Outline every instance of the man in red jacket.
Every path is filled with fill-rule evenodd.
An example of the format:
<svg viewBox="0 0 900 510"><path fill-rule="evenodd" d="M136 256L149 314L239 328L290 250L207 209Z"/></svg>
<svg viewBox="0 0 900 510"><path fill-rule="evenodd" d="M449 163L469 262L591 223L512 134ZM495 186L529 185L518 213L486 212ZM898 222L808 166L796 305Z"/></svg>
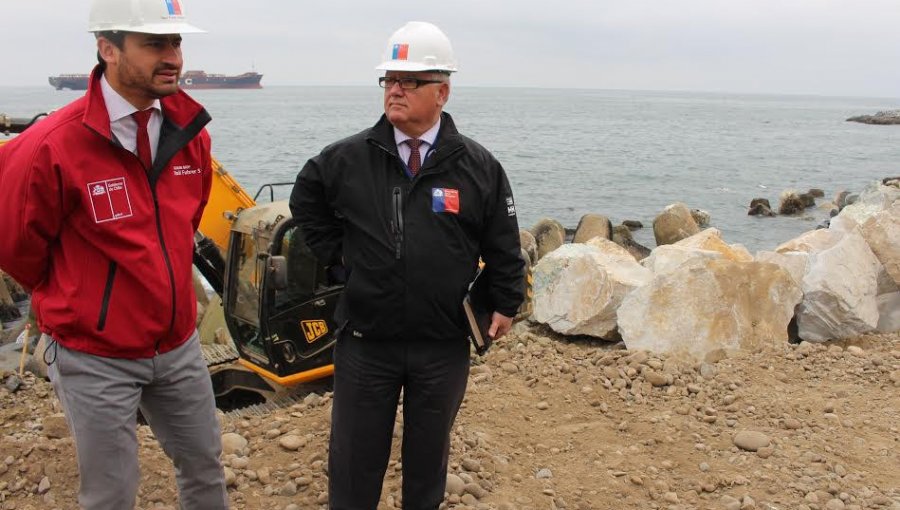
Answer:
<svg viewBox="0 0 900 510"><path fill-rule="evenodd" d="M229 506L220 462L221 440L212 388L195 329L196 304L192 283L193 236L208 198L211 182L210 139L204 127L211 119L204 108L177 87L182 66L181 33L202 31L185 22L181 0L93 0L89 30L96 34L99 65L93 70L87 93L0 148L0 187L5 193L0 205L0 267L32 291L32 303L41 331L50 338L46 355L50 377L74 437L81 480L79 504L87 510L122 510L134 507L140 476L137 456L136 415L139 408L175 466L181 509L223 509Z"/></svg>

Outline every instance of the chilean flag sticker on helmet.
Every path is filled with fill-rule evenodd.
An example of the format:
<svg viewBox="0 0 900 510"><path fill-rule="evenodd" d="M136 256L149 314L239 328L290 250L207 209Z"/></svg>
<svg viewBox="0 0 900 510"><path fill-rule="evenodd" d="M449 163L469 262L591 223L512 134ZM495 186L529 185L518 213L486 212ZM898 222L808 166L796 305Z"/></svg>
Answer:
<svg viewBox="0 0 900 510"><path fill-rule="evenodd" d="M407 60L408 56L409 44L398 44L393 44L392 55L392 60Z"/></svg>
<svg viewBox="0 0 900 510"><path fill-rule="evenodd" d="M167 7L169 15L174 15L181 16L182 14L181 6L178 0L165 0Z"/></svg>
<svg viewBox="0 0 900 510"><path fill-rule="evenodd" d="M448 213L459 214L459 192L457 189L445 188L432 188L432 204L433 212L440 213Z"/></svg>

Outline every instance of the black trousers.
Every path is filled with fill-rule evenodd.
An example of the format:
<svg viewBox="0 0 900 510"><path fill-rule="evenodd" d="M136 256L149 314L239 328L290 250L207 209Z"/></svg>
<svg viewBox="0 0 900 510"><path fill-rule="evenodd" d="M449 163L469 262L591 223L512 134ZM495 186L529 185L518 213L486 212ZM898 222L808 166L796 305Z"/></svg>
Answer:
<svg viewBox="0 0 900 510"><path fill-rule="evenodd" d="M465 392L469 369L469 345L466 339L444 342L359 339L345 332L338 340L334 354L335 369L332 420L329 454L329 488L330 508L334 510L375 510L380 498L384 476L390 456L393 429L401 387L403 391L402 488L404 510L436 510L442 501L445 488L451 429Z"/></svg>

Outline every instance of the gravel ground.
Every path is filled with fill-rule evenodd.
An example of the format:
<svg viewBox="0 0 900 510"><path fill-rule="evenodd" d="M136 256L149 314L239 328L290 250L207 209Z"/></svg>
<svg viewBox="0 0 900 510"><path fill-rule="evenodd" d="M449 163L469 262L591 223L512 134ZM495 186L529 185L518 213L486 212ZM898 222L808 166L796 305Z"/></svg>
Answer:
<svg viewBox="0 0 900 510"><path fill-rule="evenodd" d="M840 343L788 345L703 363L676 360L583 339L567 339L523 322L484 357L474 359L467 394L453 434L445 509L742 509L781 510L900 509L900 333L866 336ZM327 508L327 450L331 394L312 394L297 404L260 415L222 414L224 457L232 508L290 510ZM74 509L78 480L73 444L49 383L29 375L15 393L0 387L0 510ZM173 470L148 427L139 427L142 479L138 504L139 509L178 508ZM379 509L401 508L399 448L396 440ZM401 438L399 418L394 438Z"/></svg>

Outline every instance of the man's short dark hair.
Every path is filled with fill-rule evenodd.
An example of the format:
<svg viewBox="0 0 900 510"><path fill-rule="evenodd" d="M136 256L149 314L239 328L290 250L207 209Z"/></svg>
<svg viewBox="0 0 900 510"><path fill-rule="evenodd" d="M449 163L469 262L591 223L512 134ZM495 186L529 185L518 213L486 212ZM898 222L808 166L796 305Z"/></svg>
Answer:
<svg viewBox="0 0 900 510"><path fill-rule="evenodd" d="M126 32L122 31L103 31L95 33L96 39L102 38L106 39L119 49L122 50L124 47L124 43ZM97 58L102 72L106 70L106 64L98 50Z"/></svg>

